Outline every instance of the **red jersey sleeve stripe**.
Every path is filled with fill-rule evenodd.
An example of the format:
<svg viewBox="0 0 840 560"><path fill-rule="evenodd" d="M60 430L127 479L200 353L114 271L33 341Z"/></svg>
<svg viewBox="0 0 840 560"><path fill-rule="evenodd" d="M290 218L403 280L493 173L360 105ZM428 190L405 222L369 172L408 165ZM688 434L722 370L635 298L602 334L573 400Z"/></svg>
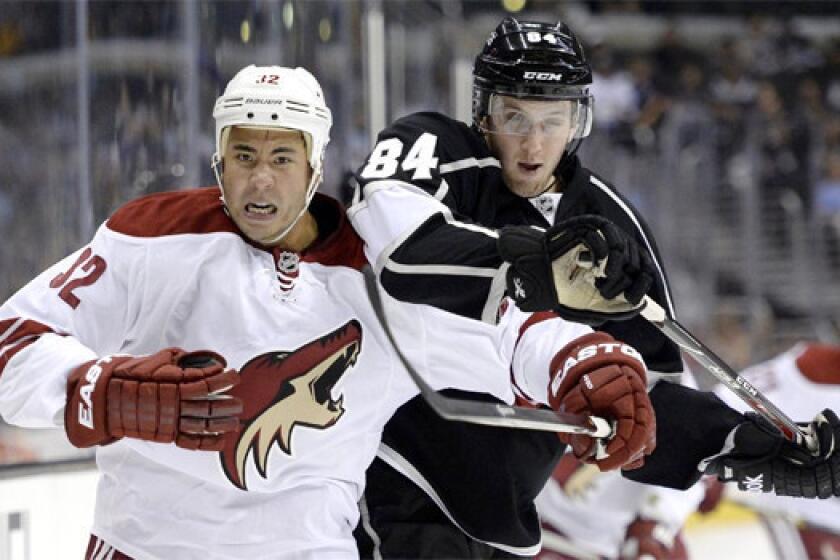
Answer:
<svg viewBox="0 0 840 560"><path fill-rule="evenodd" d="M43 334L56 332L51 328L37 321L20 318L14 318L0 321L0 376L11 357L27 346L33 343Z"/></svg>
<svg viewBox="0 0 840 560"><path fill-rule="evenodd" d="M4 344L7 338L8 338L26 321L22 318L15 318L11 319L0 321L0 345Z"/></svg>
<svg viewBox="0 0 840 560"><path fill-rule="evenodd" d="M532 313L531 315L520 327L516 343L517 345L527 329L541 322L560 317L555 312L545 311Z"/></svg>
<svg viewBox="0 0 840 560"><path fill-rule="evenodd" d="M560 317L556 313L547 311L533 313L520 327L514 349L514 354L516 353L520 341L525 332L531 327L541 322ZM516 400L516 404L520 406L533 407L539 406L539 403L527 396L526 392L519 387L515 379L512 367L510 373L511 383Z"/></svg>

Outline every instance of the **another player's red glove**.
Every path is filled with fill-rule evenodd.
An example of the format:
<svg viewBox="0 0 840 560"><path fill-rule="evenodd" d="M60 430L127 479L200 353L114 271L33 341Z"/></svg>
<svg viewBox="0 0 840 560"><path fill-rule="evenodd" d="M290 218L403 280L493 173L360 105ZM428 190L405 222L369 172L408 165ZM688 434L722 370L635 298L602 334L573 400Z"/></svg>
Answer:
<svg viewBox="0 0 840 560"><path fill-rule="evenodd" d="M239 416L243 408L241 399L223 394L239 382L238 372L226 368L226 361L218 354L208 351L186 352L177 348L169 348L145 357L111 356L88 362L78 367L68 378L68 399L65 411L65 430L71 443L77 447L109 444L123 437L127 437L163 443L173 443L186 449L219 450L223 449L225 434L239 430Z"/></svg>
<svg viewBox="0 0 840 560"><path fill-rule="evenodd" d="M653 520L637 517L627 528L624 541L620 553L621 560L688 560L687 551L678 532L675 536L673 531Z"/></svg>
<svg viewBox="0 0 840 560"><path fill-rule="evenodd" d="M619 468L632 469L644 465L644 455L649 455L655 448L655 415L646 389L646 368L640 354L630 346L620 342L602 331L580 337L567 345L553 359L550 368L549 404L556 410L570 413L596 415L616 423L615 433L606 446L607 458L595 458L596 441L588 436L565 434L559 434L560 439L571 446L575 456L584 461L595 464L603 471Z"/></svg>

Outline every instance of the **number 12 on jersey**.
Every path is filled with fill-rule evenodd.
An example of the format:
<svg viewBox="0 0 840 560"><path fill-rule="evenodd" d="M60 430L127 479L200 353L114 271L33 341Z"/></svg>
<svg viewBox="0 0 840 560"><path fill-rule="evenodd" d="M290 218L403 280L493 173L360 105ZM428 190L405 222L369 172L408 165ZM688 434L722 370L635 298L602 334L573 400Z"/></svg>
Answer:
<svg viewBox="0 0 840 560"><path fill-rule="evenodd" d="M402 141L397 138L388 138L378 143L372 152L368 161L361 174L364 179L381 179L391 177L397 172L404 146ZM426 132L419 137L409 150L402 162L401 166L404 171L414 171L411 180L426 179L431 179L431 170L436 168L438 164L438 158L434 156L437 139L436 135Z"/></svg>

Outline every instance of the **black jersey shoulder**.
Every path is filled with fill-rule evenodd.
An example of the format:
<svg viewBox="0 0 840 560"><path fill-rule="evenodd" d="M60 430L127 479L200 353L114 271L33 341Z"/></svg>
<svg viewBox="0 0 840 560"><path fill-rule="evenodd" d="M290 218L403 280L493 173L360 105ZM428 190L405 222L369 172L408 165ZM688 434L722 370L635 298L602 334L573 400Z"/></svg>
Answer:
<svg viewBox="0 0 840 560"><path fill-rule="evenodd" d="M570 217L585 214L594 214L607 218L633 237L654 256L660 269L662 268L660 255L651 229L644 218L631 202L608 181L584 167L575 161L567 177L567 186L558 208L556 219L557 222Z"/></svg>
<svg viewBox="0 0 840 560"><path fill-rule="evenodd" d="M498 161L491 153L481 133L464 123L437 112L419 112L400 118L381 131L367 160L355 174L356 183L361 187L360 198L368 197L367 185L384 181L394 184L411 185L438 199L461 219L492 225L486 214L494 208L496 202L488 201L504 190Z"/></svg>
<svg viewBox="0 0 840 560"><path fill-rule="evenodd" d="M378 141L389 138L398 138L407 145L403 155L407 154L411 144L424 134L431 134L437 138L435 154L443 160L439 163L447 163L469 157L483 158L491 155L481 135L473 128L462 122L437 112L418 112L403 117L395 121L378 135Z"/></svg>
<svg viewBox="0 0 840 560"><path fill-rule="evenodd" d="M615 223L628 233L633 232L640 234L649 229L640 213L625 196L621 193L608 181L585 167L576 158L564 168L563 179L565 183L564 194L558 209L556 221L560 221L572 216L584 214L596 214L604 217Z"/></svg>

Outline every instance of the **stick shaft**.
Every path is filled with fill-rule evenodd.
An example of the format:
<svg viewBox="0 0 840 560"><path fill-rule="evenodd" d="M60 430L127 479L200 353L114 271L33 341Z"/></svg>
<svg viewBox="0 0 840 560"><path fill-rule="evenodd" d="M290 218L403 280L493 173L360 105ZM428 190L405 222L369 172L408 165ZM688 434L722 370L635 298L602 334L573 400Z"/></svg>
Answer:
<svg viewBox="0 0 840 560"><path fill-rule="evenodd" d="M644 307L641 315L698 362L710 373L725 385L755 411L776 426L786 438L813 451L817 448L815 439L782 411L763 394L676 321L668 317L664 310L654 301L646 295Z"/></svg>

